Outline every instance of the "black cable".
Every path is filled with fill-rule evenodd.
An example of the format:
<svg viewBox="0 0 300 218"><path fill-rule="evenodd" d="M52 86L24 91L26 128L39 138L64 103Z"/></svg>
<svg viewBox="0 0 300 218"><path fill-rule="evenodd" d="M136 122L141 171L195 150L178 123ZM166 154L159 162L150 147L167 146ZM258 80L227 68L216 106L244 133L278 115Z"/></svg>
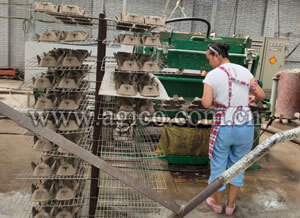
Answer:
<svg viewBox="0 0 300 218"><path fill-rule="evenodd" d="M166 24L177 22L186 21L198 21L203 22L207 25L207 29L206 36L208 38L210 34L211 26L210 22L204 19L195 17L187 17L183 18L177 18L171 19L166 21Z"/></svg>
<svg viewBox="0 0 300 218"><path fill-rule="evenodd" d="M257 138L256 140L260 137L267 131L268 127L272 125L272 124L275 119L275 117L271 117L271 118L267 124L266 127Z"/></svg>

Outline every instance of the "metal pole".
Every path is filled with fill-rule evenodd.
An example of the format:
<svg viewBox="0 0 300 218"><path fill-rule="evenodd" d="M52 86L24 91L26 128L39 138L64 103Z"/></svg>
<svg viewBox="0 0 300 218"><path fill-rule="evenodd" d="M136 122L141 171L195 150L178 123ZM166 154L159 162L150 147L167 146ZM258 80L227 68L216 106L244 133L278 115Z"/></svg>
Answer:
<svg viewBox="0 0 300 218"><path fill-rule="evenodd" d="M181 207L179 215L173 214L168 217L183 217L185 216L202 202L208 197L216 191L222 186L228 183L235 177L254 163L264 156L270 149L272 147L277 144L288 140L292 140L296 138L300 135L300 127L294 129L278 133L272 136L267 139L248 154L245 156L230 168L225 171L222 175L193 198L185 205Z"/></svg>
<svg viewBox="0 0 300 218"><path fill-rule="evenodd" d="M122 182L126 185L147 197L167 208L176 214L180 214L179 213L180 206L173 200L166 197L160 193L146 186L142 183L136 179L130 176L121 170L85 149L67 139L63 136L45 127L38 125L30 118L22 114L10 107L0 101L0 114L14 121L19 125L31 131L36 135L38 135L57 145L73 154L77 157L83 160Z"/></svg>
<svg viewBox="0 0 300 218"><path fill-rule="evenodd" d="M123 13L126 13L127 11L127 0L123 0Z"/></svg>
<svg viewBox="0 0 300 218"><path fill-rule="evenodd" d="M218 0L214 0L213 3L212 8L211 23L211 32L214 33L215 31L216 24L216 20L217 8Z"/></svg>
<svg viewBox="0 0 300 218"><path fill-rule="evenodd" d="M237 20L238 10L239 0L236 0L236 8L235 13L234 28L234 36L236 34L237 24Z"/></svg>
<svg viewBox="0 0 300 218"><path fill-rule="evenodd" d="M270 102L271 106L270 111L271 109L271 116L274 116L275 114L276 98L277 100L278 85L279 79L278 77L274 77L273 80L272 84L271 97Z"/></svg>
<svg viewBox="0 0 300 218"><path fill-rule="evenodd" d="M101 141L102 136L101 131L101 120L98 116L104 113L100 111L101 109L100 104L101 98L98 94L101 84L104 75L105 63L103 63L106 53L106 46L102 42L106 39L107 33L107 24L105 18L105 14L100 13L99 17L98 36L97 62L96 80L95 99L94 124L93 142L92 149L92 153L96 156L101 145L102 139ZM89 213L89 217L94 217L96 212L99 190L98 186L99 170L96 166L92 166L91 171L91 177L90 198Z"/></svg>
<svg viewBox="0 0 300 218"><path fill-rule="evenodd" d="M30 34L28 38L29 39L33 41L36 39L36 21L35 23L36 17L36 13L34 10L33 12L35 0L30 0L31 5L32 4L30 8L31 9L29 13L30 13L31 23L31 30Z"/></svg>
<svg viewBox="0 0 300 218"><path fill-rule="evenodd" d="M266 19L268 8L268 6L269 0L266 0L265 3L264 12L262 25L261 32L261 36L264 36L265 29Z"/></svg>

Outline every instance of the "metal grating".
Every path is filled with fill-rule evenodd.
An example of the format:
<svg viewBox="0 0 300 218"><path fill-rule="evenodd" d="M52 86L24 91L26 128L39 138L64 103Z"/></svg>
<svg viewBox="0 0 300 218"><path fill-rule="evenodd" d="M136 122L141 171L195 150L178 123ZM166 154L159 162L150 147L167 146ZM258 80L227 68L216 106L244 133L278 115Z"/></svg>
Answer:
<svg viewBox="0 0 300 218"><path fill-rule="evenodd" d="M74 118L77 113L79 120L83 119L77 130L71 131L59 131L58 129L59 125L63 125L64 121L60 120L59 122L53 119L56 132L69 138L76 135L81 139L76 143L83 148L89 151L91 150L94 120L95 90L95 73L96 59L92 59L95 57L89 57L81 67L71 68L41 68L37 66L37 59L33 58L26 61L26 69L34 73L34 76L39 76L41 72L45 72L48 70L56 70L65 71L80 70L89 71L84 80L82 80L78 89L61 89L57 87L57 84L48 89L33 89L33 84L32 80L25 82L20 89L28 91L28 96L27 100L16 109L31 117L33 113L44 116L50 115L51 120L55 114L59 119L62 114L66 115L71 114ZM47 157L52 157L56 160L69 159L77 158L74 155L66 153L62 153L57 150L57 145L54 151L43 152L34 150L33 149L31 159L24 168L15 173L17 179L23 180L25 184L23 190L25 191L19 195L16 204L20 208L22 212L19 217L33 217L32 212L32 207L38 205L49 210L54 207L58 208L67 207L80 207L80 209L74 217L84 217L87 213L87 206L90 195L89 196L90 180L90 165L83 161L79 161L78 167L76 173L70 176L60 176L56 174L57 166L52 175L46 176L34 176L30 161L35 163L39 161L42 156ZM31 196L31 185L39 181L44 181L47 180L54 182L63 181L76 181L80 183L80 187L78 193L74 199L66 201L61 201L54 199L41 203L32 202L30 198ZM57 108L49 110L38 110L34 108L34 104L35 100L34 93L43 94L45 91L58 92L55 94L67 96L76 93L81 93L84 97L80 103L78 110L60 110ZM37 136L30 132L24 132L27 136L23 148L32 148L34 144L33 138Z"/></svg>
<svg viewBox="0 0 300 218"><path fill-rule="evenodd" d="M56 18L56 20L66 25L73 25L78 26L76 25L83 26L89 26L98 25L98 19L100 18L84 15L85 16L80 15L70 14L55 12L49 12L37 10L33 10L34 12L46 14L50 15L52 17ZM46 22L51 23L56 21L42 20L36 20L42 22Z"/></svg>
<svg viewBox="0 0 300 218"><path fill-rule="evenodd" d="M38 64L38 62L37 57L33 57L26 60L25 63L25 69L28 70L32 71L36 71L37 76L40 71L46 71L49 69L51 69L53 71L59 70L60 71L88 71L92 70L96 68L96 58L95 56L91 56L84 60L84 61L82 65L77 67L48 67L40 67ZM40 56L43 56L43 54L40 54Z"/></svg>
<svg viewBox="0 0 300 218"><path fill-rule="evenodd" d="M107 29L109 30L113 30L133 32L150 32L154 30L155 29L164 28L165 30L166 26L162 26L145 24L141 24L126 22L114 19L106 18L107 25Z"/></svg>
<svg viewBox="0 0 300 218"><path fill-rule="evenodd" d="M158 158L165 155L156 153L158 147L159 137L157 134L152 134L148 127L142 126L136 119L135 115L128 123L135 121L132 127L132 134L130 137L116 138L113 131L116 127L116 122L113 122L109 125L102 123L101 133L102 139L97 141L98 149L97 153L100 157L134 178L142 183L146 186L152 189L160 192L166 188L166 182L162 172L162 167ZM141 217L148 213L156 213L163 209L161 205L142 195L120 181L100 171L98 183L99 192L97 209L95 217ZM104 114L100 114L100 120L105 121L105 114L109 111L115 114L116 110L116 97L106 96L101 96L100 102L100 106Z"/></svg>
<svg viewBox="0 0 300 218"><path fill-rule="evenodd" d="M160 63L161 70L158 72L154 72L136 71L124 71L118 70L118 65L115 57L111 56L107 56L102 60L101 70L105 71L110 70L114 70L114 72L121 73L126 73L143 74L148 74L150 73L155 74L170 73L174 74L174 72L168 72L163 68L167 68L167 65L162 63Z"/></svg>

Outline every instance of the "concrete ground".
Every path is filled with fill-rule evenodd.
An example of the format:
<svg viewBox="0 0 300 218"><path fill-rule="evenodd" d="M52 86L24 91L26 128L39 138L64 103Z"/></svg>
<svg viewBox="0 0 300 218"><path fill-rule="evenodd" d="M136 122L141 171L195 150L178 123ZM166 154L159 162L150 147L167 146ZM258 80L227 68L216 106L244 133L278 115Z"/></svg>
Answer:
<svg viewBox="0 0 300 218"><path fill-rule="evenodd" d="M293 143L287 142L278 145L271 149L270 153L257 162L261 168L258 170L250 169L246 171L245 184L240 193L237 200L237 209L233 216L237 218L244 217L278 218L285 217L300 217L300 163L299 159L300 155L300 145ZM173 199L177 199L178 203L184 204L188 200L197 193L207 186L207 178L201 179L189 179L175 182L172 177L168 177L168 189L165 193ZM228 217L225 215L218 215L211 211L205 203L203 203L188 215L186 217L192 218L201 217ZM266 132L262 137L263 140L272 135ZM223 203L225 206L225 197Z"/></svg>
<svg viewBox="0 0 300 218"><path fill-rule="evenodd" d="M279 218L286 217L293 218L300 217L300 163L299 159L300 155L300 145L291 142L287 142L276 146L264 157L257 163L262 167L258 170L249 169L246 173L245 185L241 190L237 200L237 209L233 216L236 218L246 217ZM28 137L20 135L0 134L0 218L12 218L17 217L15 203L17 194L21 192L28 192L28 189L24 189L25 180L16 180L16 174L21 172L25 165L30 164L32 156L32 149L28 144ZM207 175L198 174L191 178L174 179L169 172L164 172L167 184L167 190L163 193L171 198L176 200L179 204L183 204L200 191L207 185ZM186 217L192 218L207 217L205 218L222 217L227 217L224 215L215 215L204 202ZM0 119L0 133L25 133L26 130L17 126L14 122L4 119ZM0 100L12 106L17 106L26 100L27 95L20 95L0 94ZM163 210L158 214L153 214L153 217L166 217L171 213L167 210ZM266 132L260 139L263 140L272 135ZM277 128L287 128L277 124L275 124ZM4 83L1 80L0 85Z"/></svg>

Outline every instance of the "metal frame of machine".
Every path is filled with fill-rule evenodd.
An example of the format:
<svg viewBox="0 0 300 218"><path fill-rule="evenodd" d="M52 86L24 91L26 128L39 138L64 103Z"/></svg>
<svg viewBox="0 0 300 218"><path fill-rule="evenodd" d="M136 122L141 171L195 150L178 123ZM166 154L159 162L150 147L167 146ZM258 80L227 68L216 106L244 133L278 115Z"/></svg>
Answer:
<svg viewBox="0 0 300 218"><path fill-rule="evenodd" d="M207 24L207 30L206 35L199 35L195 33L181 33L173 31L163 31L159 32L160 38L163 44L167 44L167 48L158 48L154 49L150 47L137 48L138 51L142 53L150 54L162 62L167 68L178 69L182 74L176 74L160 73L156 75L164 86L169 96L177 95L184 97L187 101L191 101L195 97L201 97L203 93L203 81L205 77L200 75L204 71L208 72L212 69L205 56L208 45L215 43L226 43L230 45L229 58L232 63L239 64L249 69L254 76L256 73L260 56L259 54L254 54L251 48L251 39L248 37L243 38L227 37L210 37L210 23L204 19L191 17L193 18L178 18L166 21L166 23L171 23L185 21L199 21ZM166 158L169 163L180 164L208 164L208 157L171 155L166 154ZM258 146L261 123L260 113L254 113L255 125L254 148L257 144ZM179 114L181 118L185 116L177 110L161 110L166 116L172 118ZM198 119L192 111L185 111L192 120ZM183 73L187 70L197 71L195 73ZM207 128L208 126L201 125L196 128ZM210 109L198 111L202 113L206 112ZM266 108L264 108L265 114L269 114ZM269 107L269 103L265 101L264 103ZM260 111L257 107L256 110L256 112ZM212 119L211 115L208 119ZM262 86L261 82L258 83Z"/></svg>

